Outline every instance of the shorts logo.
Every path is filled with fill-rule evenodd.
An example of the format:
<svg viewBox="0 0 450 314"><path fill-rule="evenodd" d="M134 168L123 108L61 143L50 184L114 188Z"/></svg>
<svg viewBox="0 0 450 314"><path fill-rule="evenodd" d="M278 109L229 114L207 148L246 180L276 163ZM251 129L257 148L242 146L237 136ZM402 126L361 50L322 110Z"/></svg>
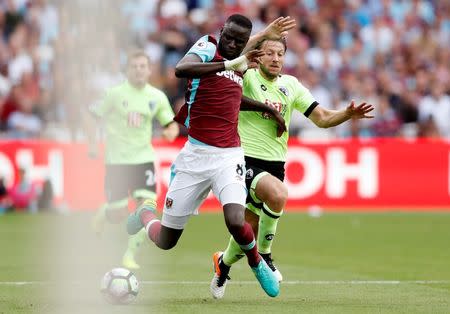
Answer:
<svg viewBox="0 0 450 314"><path fill-rule="evenodd" d="M236 171L236 172L239 176L243 176L244 172L245 169L243 164L237 164Z"/></svg>
<svg viewBox="0 0 450 314"><path fill-rule="evenodd" d="M287 89L286 87L280 86L279 89L285 96L289 96L287 95L289 94Z"/></svg>
<svg viewBox="0 0 450 314"><path fill-rule="evenodd" d="M267 87L265 85L261 84L260 87L263 91L267 91Z"/></svg>
<svg viewBox="0 0 450 314"><path fill-rule="evenodd" d="M265 239L268 241L272 241L274 237L274 234L267 234L266 236L265 234Z"/></svg>
<svg viewBox="0 0 450 314"><path fill-rule="evenodd" d="M246 173L246 179L252 179L254 175L253 169L248 169Z"/></svg>
<svg viewBox="0 0 450 314"><path fill-rule="evenodd" d="M173 203L173 199L172 199L168 197L167 196L165 203L166 208L170 209L172 207Z"/></svg>

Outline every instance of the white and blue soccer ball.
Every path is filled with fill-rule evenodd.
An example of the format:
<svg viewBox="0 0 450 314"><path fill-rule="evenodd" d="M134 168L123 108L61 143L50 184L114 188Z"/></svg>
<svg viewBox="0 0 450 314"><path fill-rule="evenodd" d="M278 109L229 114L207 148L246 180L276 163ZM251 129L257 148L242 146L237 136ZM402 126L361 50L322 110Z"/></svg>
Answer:
<svg viewBox="0 0 450 314"><path fill-rule="evenodd" d="M127 269L123 268L114 268L106 273L102 279L101 284L101 291L103 295L108 302L112 304L128 304L135 300L137 296L139 289L139 283L136 277L132 272Z"/></svg>

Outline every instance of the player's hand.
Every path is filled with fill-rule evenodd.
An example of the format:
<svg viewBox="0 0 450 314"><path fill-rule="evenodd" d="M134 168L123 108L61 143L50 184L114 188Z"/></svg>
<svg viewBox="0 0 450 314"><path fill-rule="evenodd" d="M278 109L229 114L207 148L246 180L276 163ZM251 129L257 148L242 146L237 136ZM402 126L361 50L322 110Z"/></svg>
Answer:
<svg viewBox="0 0 450 314"><path fill-rule="evenodd" d="M296 25L296 23L295 19L294 19L289 16L285 17L280 17L271 22L265 29L264 32L264 36L266 39L270 39L277 40L279 39L287 36L289 30L293 29Z"/></svg>
<svg viewBox="0 0 450 314"><path fill-rule="evenodd" d="M353 119L374 118L373 114L372 116L367 114L374 110L374 107L370 104L364 103L366 102L359 104L361 105L355 106L353 99L351 103L346 109L346 113L349 117Z"/></svg>
<svg viewBox="0 0 450 314"><path fill-rule="evenodd" d="M163 130L162 135L164 139L170 142L172 142L178 137L179 133L179 128L177 123L176 122L172 122L166 126Z"/></svg>
<svg viewBox="0 0 450 314"><path fill-rule="evenodd" d="M287 130L284 118L283 117L277 110L274 110L273 114L272 112L272 117L275 121L277 124L277 137L280 137Z"/></svg>

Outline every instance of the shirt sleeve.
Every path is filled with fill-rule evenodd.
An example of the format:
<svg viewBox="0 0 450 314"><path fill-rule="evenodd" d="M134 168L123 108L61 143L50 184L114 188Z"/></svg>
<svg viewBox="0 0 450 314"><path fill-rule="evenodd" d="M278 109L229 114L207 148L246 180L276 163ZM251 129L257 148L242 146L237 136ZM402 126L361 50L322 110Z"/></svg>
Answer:
<svg viewBox="0 0 450 314"><path fill-rule="evenodd" d="M217 48L214 42L209 41L209 37L210 36L206 35L202 37L190 48L190 49L186 54L186 55L191 54L195 54L199 56L202 60L204 62L208 62L212 60L214 58L215 54Z"/></svg>
<svg viewBox="0 0 450 314"><path fill-rule="evenodd" d="M155 115L155 116L159 123L163 126L165 126L171 122L172 122L174 117L174 113L167 97L162 91L159 96L159 99L157 111Z"/></svg>
<svg viewBox="0 0 450 314"><path fill-rule="evenodd" d="M311 112L313 108L309 108L312 106L316 106L318 104L308 89L304 86L296 79L295 78L294 87L295 92L294 107L295 109L306 115Z"/></svg>

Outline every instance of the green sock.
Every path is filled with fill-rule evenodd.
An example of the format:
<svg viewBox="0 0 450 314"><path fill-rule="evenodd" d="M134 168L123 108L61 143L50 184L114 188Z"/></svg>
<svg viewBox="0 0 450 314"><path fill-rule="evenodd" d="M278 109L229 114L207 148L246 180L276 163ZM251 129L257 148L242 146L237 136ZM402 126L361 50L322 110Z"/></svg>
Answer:
<svg viewBox="0 0 450 314"><path fill-rule="evenodd" d="M238 261L243 257L245 256L245 254L239 245L234 239L231 235L229 242L229 243L223 255L222 259L225 265L230 266Z"/></svg>
<svg viewBox="0 0 450 314"><path fill-rule="evenodd" d="M258 251L264 254L271 253L271 248L274 236L275 236L278 222L279 219L283 213L283 211L277 212L272 211L264 202L263 208L260 212L259 224L259 228L257 240Z"/></svg>
<svg viewBox="0 0 450 314"><path fill-rule="evenodd" d="M135 256L139 248L145 240L146 236L146 232L144 228L142 228L137 234L130 236L129 235L127 252Z"/></svg>

